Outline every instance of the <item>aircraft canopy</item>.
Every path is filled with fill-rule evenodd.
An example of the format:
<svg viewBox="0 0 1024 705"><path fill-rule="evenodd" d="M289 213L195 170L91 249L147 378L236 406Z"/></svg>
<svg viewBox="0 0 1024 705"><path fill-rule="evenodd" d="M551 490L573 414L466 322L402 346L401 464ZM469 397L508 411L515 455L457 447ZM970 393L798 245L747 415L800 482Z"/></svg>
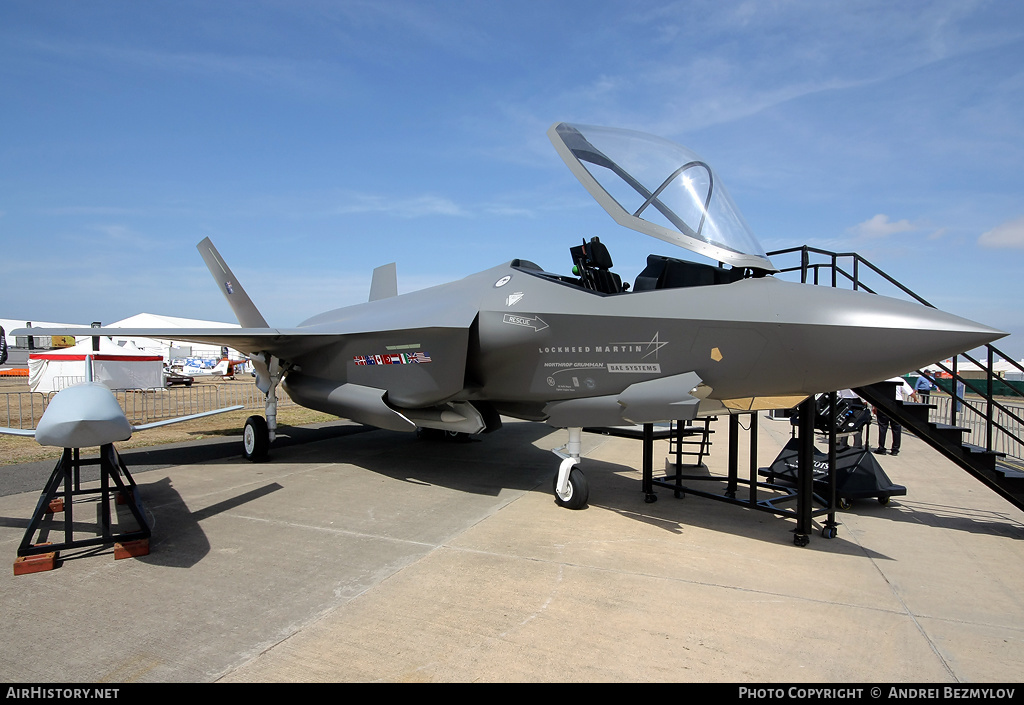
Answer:
<svg viewBox="0 0 1024 705"><path fill-rule="evenodd" d="M686 147L648 134L621 129L562 123L557 123L548 130L548 135L559 154L573 173L604 209L620 224L733 266L777 271L710 166Z"/></svg>

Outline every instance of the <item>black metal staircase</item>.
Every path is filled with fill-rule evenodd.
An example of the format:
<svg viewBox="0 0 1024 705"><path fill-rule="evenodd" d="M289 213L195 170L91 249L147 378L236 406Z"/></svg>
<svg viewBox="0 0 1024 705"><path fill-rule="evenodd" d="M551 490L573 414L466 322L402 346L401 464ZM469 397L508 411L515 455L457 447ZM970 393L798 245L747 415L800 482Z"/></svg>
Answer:
<svg viewBox="0 0 1024 705"><path fill-rule="evenodd" d="M1024 510L1024 479L1008 476L997 462L1006 454L995 449L997 439L1013 444L1016 449L1024 445L1024 420L1021 413L995 397L994 390L997 381L993 361L997 355L1022 372L1024 368L991 345L985 345L985 363L965 353L951 359L950 364L940 361L935 364L950 379L951 424L929 420L934 405L896 400L896 382L880 382L853 390L859 395L1015 506ZM801 282L839 287L848 285L857 290L875 293L875 280L897 289L895 295L908 297L926 306L932 305L855 253L836 253L805 246L768 253L777 264L783 256L800 253L800 265L780 269L780 273L799 272ZM964 434L971 429L956 423L957 411L961 406L970 410L984 421L984 446L964 442ZM958 373L958 361L961 357L986 373L983 379L968 379ZM1020 390L1008 385L1000 385L1004 394L1024 398ZM937 382L935 374L919 371L915 372ZM873 276L872 287L864 280Z"/></svg>
<svg viewBox="0 0 1024 705"><path fill-rule="evenodd" d="M965 427L929 421L929 414L934 405L896 400L896 382L880 382L868 386L854 389L858 395L969 473L1012 504L1024 511L1024 481L1005 477L1002 473L996 472L996 460L1005 454L964 442L963 435L970 430Z"/></svg>

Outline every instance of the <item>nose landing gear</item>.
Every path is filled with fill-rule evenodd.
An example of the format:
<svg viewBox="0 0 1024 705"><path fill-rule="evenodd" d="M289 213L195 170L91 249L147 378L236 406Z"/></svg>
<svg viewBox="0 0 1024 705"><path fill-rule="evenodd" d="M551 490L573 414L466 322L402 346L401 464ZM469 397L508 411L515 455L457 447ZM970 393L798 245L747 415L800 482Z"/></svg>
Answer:
<svg viewBox="0 0 1024 705"><path fill-rule="evenodd" d="M553 482L553 491L556 503L560 506L572 509L581 509L586 506L589 496L589 485L584 474L576 466L579 462L582 432L582 428L568 428L569 434L568 444L552 451L563 459ZM562 453L563 448L567 450L567 454Z"/></svg>

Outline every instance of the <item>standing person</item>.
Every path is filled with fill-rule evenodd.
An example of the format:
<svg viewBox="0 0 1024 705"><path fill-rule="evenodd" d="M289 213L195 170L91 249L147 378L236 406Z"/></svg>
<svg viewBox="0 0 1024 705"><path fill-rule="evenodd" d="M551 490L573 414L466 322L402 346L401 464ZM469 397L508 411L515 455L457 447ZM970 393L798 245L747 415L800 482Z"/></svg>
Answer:
<svg viewBox="0 0 1024 705"><path fill-rule="evenodd" d="M883 411L876 407L875 412L877 417L879 429L878 447L875 451L876 454L883 455L888 454L885 447L887 434L891 425L892 431L892 445L889 453L894 456L899 454L901 446L901 436L902 428L899 423L885 415ZM904 379L896 377L887 381L897 383L895 394L895 401L902 402L906 400L906 390L911 389Z"/></svg>
<svg viewBox="0 0 1024 705"><path fill-rule="evenodd" d="M958 379L955 384L956 392L955 406L954 423L956 423L958 416L962 409L962 403L965 396L965 384L962 380Z"/></svg>
<svg viewBox="0 0 1024 705"><path fill-rule="evenodd" d="M2 325L0 325L0 365L4 364L8 357L8 351L6 342L5 337L5 333L4 329Z"/></svg>
<svg viewBox="0 0 1024 705"><path fill-rule="evenodd" d="M936 387L927 377L922 374L918 378L915 384L915 389L918 399L922 403L929 403L930 391Z"/></svg>

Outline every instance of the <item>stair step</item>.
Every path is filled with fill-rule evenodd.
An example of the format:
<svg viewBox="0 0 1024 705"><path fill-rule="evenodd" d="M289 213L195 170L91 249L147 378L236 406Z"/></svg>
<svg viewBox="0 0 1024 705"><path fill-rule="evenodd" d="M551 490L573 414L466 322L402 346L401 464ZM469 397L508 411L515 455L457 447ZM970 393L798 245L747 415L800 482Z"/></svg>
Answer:
<svg viewBox="0 0 1024 705"><path fill-rule="evenodd" d="M996 463L995 472L999 474L1003 479L1016 480L1020 480L1024 479L1024 471L1023 471L1015 467L1000 463Z"/></svg>
<svg viewBox="0 0 1024 705"><path fill-rule="evenodd" d="M928 422L930 410L937 408L936 405L927 404L916 402L900 402L899 406L910 415L918 420Z"/></svg>
<svg viewBox="0 0 1024 705"><path fill-rule="evenodd" d="M987 470L992 472L996 471L996 459L1006 454L995 451L990 451L981 447L969 444L963 444L962 449L965 457L970 457L973 464L982 466Z"/></svg>
<svg viewBox="0 0 1024 705"><path fill-rule="evenodd" d="M965 450L973 454L980 455L990 455L998 458L1005 457L1006 453L999 451L991 450L991 451L983 447L965 443L961 445Z"/></svg>

